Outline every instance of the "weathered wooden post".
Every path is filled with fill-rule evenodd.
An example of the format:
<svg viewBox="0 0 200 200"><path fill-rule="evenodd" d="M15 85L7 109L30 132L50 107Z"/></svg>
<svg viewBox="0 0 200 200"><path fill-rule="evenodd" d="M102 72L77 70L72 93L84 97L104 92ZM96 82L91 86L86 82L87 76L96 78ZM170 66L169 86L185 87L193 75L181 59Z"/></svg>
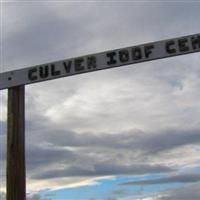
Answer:
<svg viewBox="0 0 200 200"><path fill-rule="evenodd" d="M8 107L7 130L7 200L26 200L26 196L25 163L25 101L24 103L25 97L25 86L24 85L20 86L13 87L8 89Z"/></svg>

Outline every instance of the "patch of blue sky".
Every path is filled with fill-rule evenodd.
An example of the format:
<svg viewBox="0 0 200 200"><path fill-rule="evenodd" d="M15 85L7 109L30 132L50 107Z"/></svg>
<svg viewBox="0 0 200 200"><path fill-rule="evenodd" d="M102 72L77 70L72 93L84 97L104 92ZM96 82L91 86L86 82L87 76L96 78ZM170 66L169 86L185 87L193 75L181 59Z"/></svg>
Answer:
<svg viewBox="0 0 200 200"><path fill-rule="evenodd" d="M193 168L194 173L200 173L200 164L199 162L199 166L194 168L194 170Z"/></svg>
<svg viewBox="0 0 200 200"><path fill-rule="evenodd" d="M99 180L97 185L83 186L75 188L68 188L62 189L55 191L45 191L41 193L41 194L43 198L47 195L53 196L53 200L88 200L93 199L97 200L106 199L113 197L121 199L125 199L129 197L130 196L141 197L145 196L152 195L159 192L160 191L168 189L181 187L184 184L178 183L169 183L165 184L147 185L144 186L140 185L120 185L123 183L131 181L148 180L162 178L166 176L164 175L148 175L146 176L119 176L115 178L111 179L109 179Z"/></svg>

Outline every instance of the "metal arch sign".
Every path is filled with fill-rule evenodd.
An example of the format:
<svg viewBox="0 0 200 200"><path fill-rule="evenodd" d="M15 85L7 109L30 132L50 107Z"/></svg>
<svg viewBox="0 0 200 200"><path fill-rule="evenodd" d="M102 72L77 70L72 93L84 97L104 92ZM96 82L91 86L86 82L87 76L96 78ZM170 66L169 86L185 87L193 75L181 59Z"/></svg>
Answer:
<svg viewBox="0 0 200 200"><path fill-rule="evenodd" d="M84 73L100 70L122 66L127 65L159 59L191 53L200 52L200 34L192 35L176 38L165 40L134 46L119 49L111 50L99 53L58 61L30 67L12 71L6 72L0 74L0 90L21 85L31 84L34 83L69 76Z"/></svg>

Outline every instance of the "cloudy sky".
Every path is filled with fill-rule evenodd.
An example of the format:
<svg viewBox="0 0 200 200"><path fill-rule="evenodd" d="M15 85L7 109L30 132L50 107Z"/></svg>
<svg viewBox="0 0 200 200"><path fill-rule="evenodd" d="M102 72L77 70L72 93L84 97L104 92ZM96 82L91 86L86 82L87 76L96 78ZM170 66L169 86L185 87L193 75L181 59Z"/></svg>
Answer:
<svg viewBox="0 0 200 200"><path fill-rule="evenodd" d="M29 200L138 200L196 200L200 199L200 74L199 53L121 67L64 78L26 86L26 154L27 176L27 195ZM134 45L193 34L200 33L199 21L200 17L200 1L88 1L52 1L38 0L10 1L1 1L1 72L32 66L58 60ZM0 185L0 191L5 191L6 113L7 91L3 90L1 94L1 121L0 144L1 151L0 164L1 168Z"/></svg>

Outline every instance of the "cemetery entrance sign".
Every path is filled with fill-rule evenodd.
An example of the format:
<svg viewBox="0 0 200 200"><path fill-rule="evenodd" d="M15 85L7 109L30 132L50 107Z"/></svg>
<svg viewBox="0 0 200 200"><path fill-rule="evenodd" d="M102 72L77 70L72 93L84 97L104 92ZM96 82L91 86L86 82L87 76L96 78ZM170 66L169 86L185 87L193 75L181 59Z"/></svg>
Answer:
<svg viewBox="0 0 200 200"><path fill-rule="evenodd" d="M58 61L35 66L17 70L6 72L0 74L0 89L3 89L15 86L30 84L34 83L68 76L105 69L127 65L148 61L191 53L198 52L200 51L200 34L193 35L177 38L149 43L130 47L112 50L99 53Z"/></svg>

